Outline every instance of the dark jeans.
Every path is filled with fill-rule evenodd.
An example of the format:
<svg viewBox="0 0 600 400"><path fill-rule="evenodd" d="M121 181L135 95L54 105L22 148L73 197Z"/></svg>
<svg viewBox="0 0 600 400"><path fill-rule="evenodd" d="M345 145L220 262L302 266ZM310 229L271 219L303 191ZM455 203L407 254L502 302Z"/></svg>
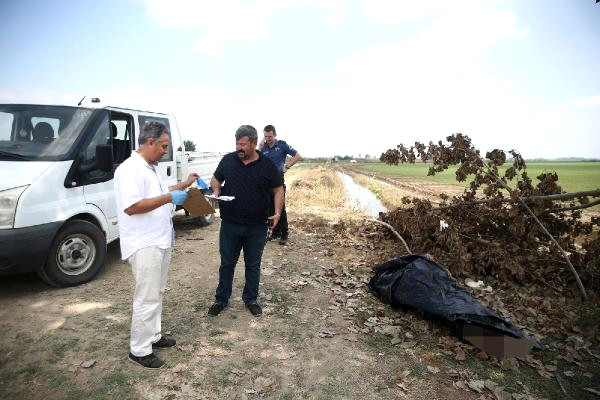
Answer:
<svg viewBox="0 0 600 400"><path fill-rule="evenodd" d="M288 226L287 215L285 205L285 197L286 187L284 179L284 174L282 174L282 179L284 190L284 200L281 212L280 219L277 226L272 230L272 237L281 237L287 239L289 234L288 230ZM274 199L273 202L273 208L271 211L271 215L275 214L274 213Z"/></svg>
<svg viewBox="0 0 600 400"><path fill-rule="evenodd" d="M242 248L244 252L245 272L245 285L243 291L242 298L245 304L256 302L259 292L260 270L262 253L265 245L267 228L266 224L254 225L239 225L222 220L221 224L219 242L220 247L221 263L219 271L219 282L216 292L216 302L227 305L232 292L232 286L234 275L234 270L240 254Z"/></svg>

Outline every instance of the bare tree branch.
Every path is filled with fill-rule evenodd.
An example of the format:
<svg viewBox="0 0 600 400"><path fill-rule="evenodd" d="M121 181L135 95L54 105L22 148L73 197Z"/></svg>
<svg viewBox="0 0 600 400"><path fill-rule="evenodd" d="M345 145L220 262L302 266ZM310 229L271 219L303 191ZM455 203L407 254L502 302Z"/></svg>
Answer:
<svg viewBox="0 0 600 400"><path fill-rule="evenodd" d="M560 250L564 257L571 272L574 276L578 287L582 296L583 301L587 302L588 298L585 289L577 272L573 266L567 254L564 250L559 244L554 237L546 228L531 209L526 203L523 197L518 197L519 201L525 208L529 213L534 220L540 227L544 233L556 246ZM484 163L486 167L488 174L491 176L512 195L512 189L501 179L492 171L488 164Z"/></svg>
<svg viewBox="0 0 600 400"><path fill-rule="evenodd" d="M405 241L399 233L389 224L385 222L379 220L373 219L367 219L368 221L372 221L387 227L388 228L398 237L405 247L406 250L408 254L413 254L412 252Z"/></svg>
<svg viewBox="0 0 600 400"><path fill-rule="evenodd" d="M514 203L520 202L522 199L527 201L536 200L565 200L582 197L596 197L600 196L600 189L587 191L566 193L551 195L547 195L533 196L518 198L492 199L485 199L475 200L458 204L453 204L441 205L437 208L442 209L449 208L465 204L479 204L491 202ZM590 207L599 203L595 202L580 208ZM549 210L545 212L554 212L554 210Z"/></svg>
<svg viewBox="0 0 600 400"><path fill-rule="evenodd" d="M562 391L567 398L571 398L570 397L566 391L562 382L559 376L557 375L556 374L556 379Z"/></svg>
<svg viewBox="0 0 600 400"><path fill-rule="evenodd" d="M600 204L600 199L599 199L595 201L587 204L583 204L576 206L562 208L558 208L547 210L546 209L545 213L551 213L569 211L588 208Z"/></svg>

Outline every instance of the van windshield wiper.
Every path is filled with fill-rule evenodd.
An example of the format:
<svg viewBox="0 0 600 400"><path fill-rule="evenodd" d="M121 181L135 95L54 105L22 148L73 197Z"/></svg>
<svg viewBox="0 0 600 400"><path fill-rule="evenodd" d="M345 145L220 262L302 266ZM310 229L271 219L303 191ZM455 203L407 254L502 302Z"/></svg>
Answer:
<svg viewBox="0 0 600 400"><path fill-rule="evenodd" d="M30 158L26 156L1 150L0 151L0 158L9 158L19 160L30 160Z"/></svg>

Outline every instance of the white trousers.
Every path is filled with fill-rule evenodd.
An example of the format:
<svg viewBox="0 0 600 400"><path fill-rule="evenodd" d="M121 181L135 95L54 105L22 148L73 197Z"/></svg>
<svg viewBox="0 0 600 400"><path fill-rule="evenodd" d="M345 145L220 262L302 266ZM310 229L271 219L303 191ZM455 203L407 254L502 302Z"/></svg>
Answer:
<svg viewBox="0 0 600 400"><path fill-rule="evenodd" d="M156 247L148 247L136 251L128 260L131 265L135 284L131 325L130 344L130 352L135 356L141 357L152 353L152 344L161 339L161 319L163 295L165 290L172 249L163 249Z"/></svg>

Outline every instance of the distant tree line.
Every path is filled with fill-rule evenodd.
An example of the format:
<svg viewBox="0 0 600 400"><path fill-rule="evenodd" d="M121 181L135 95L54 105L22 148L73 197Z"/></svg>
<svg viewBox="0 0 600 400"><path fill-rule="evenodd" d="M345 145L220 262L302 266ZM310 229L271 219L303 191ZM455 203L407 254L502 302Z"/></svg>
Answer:
<svg viewBox="0 0 600 400"><path fill-rule="evenodd" d="M196 150L196 146L194 142L190 140L184 140L183 145L184 143L184 150L186 151L190 151L192 152ZM181 151L181 146L179 146L177 150L177 151Z"/></svg>
<svg viewBox="0 0 600 400"><path fill-rule="evenodd" d="M314 157L312 158L308 157L304 157L303 160L307 162L332 162L343 161L341 162L353 160L364 162L374 162L378 161L377 157L373 155L367 154L358 154L357 156L353 155L346 155L342 156L340 155L336 155L332 157Z"/></svg>

